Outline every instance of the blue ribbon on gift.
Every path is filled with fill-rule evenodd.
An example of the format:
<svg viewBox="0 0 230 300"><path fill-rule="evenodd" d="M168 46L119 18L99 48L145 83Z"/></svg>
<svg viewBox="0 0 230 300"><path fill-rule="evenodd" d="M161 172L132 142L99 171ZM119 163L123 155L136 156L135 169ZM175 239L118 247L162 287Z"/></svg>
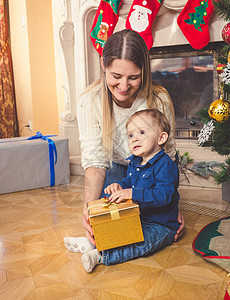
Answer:
<svg viewBox="0 0 230 300"><path fill-rule="evenodd" d="M57 151L56 146L52 139L48 138L56 135L45 135L45 136L41 134L42 133L38 131L36 134L36 135L29 137L28 140L38 139L42 139L48 142L49 150L49 154L50 172L50 186L54 186L55 184L55 165L57 162Z"/></svg>
<svg viewBox="0 0 230 300"><path fill-rule="evenodd" d="M48 137L52 137L57 135L42 135L41 132L37 131L36 135L29 137L26 139L17 140L13 141L6 141L0 142L1 143L6 143L22 141L37 139L42 139L48 142L49 148L49 154L50 172L50 186L54 186L55 184L55 165L57 162L57 151L55 143Z"/></svg>

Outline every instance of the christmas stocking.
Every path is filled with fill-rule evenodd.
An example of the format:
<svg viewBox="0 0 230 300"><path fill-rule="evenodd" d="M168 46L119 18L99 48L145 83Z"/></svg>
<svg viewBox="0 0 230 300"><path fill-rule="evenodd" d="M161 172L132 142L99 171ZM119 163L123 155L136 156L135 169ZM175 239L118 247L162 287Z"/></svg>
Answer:
<svg viewBox="0 0 230 300"><path fill-rule="evenodd" d="M113 32L118 20L118 15L122 0L101 0L101 1L97 10L93 23L90 33L90 37L93 43L95 48L98 52L101 56L102 54L103 48L105 43L108 38Z"/></svg>
<svg viewBox="0 0 230 300"><path fill-rule="evenodd" d="M214 7L212 1L213 0L188 0L184 8L178 17L177 21L178 25L186 38L194 49L201 49L207 45L210 39L209 32L208 24L211 17L214 11Z"/></svg>
<svg viewBox="0 0 230 300"><path fill-rule="evenodd" d="M149 49L151 48L153 43L152 30L152 24L164 0L134 0L133 2L126 21L126 28L129 29L133 30L139 33L145 41L148 48Z"/></svg>

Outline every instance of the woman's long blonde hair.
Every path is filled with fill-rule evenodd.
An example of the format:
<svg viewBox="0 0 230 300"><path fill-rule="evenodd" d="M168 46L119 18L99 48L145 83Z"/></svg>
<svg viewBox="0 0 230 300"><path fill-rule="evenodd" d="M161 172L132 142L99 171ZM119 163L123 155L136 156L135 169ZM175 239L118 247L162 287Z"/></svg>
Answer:
<svg viewBox="0 0 230 300"><path fill-rule="evenodd" d="M152 82L149 53L145 42L139 34L132 30L125 29L111 35L106 42L103 51L102 57L104 68L110 67L115 59L123 59L128 60L135 64L141 70L142 78L140 90L147 101L147 108L153 108L157 97L162 103L162 101L158 95L162 92L167 94L167 91L160 85L154 82ZM112 161L113 147L114 115L113 112L113 104L112 95L106 83L105 75L103 74L102 78L98 81L91 85L86 91L101 83L102 93L103 123L103 132L102 136L103 140L103 147L107 151L110 162Z"/></svg>

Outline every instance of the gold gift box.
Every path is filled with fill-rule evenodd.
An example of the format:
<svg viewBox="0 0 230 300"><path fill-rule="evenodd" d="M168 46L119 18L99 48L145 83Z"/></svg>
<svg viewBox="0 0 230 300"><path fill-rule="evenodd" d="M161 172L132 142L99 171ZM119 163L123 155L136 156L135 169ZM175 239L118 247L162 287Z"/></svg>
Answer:
<svg viewBox="0 0 230 300"><path fill-rule="evenodd" d="M109 205L105 204L107 199L101 197L101 199L93 201L87 203L90 225L92 226L97 249L99 251L105 250L143 241L144 241L143 233L139 215L140 214L139 205L134 203L130 200L117 204L113 203Z"/></svg>

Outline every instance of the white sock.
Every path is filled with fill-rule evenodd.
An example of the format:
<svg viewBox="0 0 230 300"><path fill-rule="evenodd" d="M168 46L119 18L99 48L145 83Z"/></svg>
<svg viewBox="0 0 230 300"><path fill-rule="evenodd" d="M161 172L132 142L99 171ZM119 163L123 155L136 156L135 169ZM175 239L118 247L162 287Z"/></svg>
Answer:
<svg viewBox="0 0 230 300"><path fill-rule="evenodd" d="M94 268L96 265L102 263L102 257L100 253L100 252L97 251L97 249L95 249L82 255L82 260L84 268L86 271L86 272L90 273Z"/></svg>
<svg viewBox="0 0 230 300"><path fill-rule="evenodd" d="M65 246L69 251L74 252L81 253L85 253L90 251L96 248L95 247L86 237L64 237L63 241L64 239Z"/></svg>

